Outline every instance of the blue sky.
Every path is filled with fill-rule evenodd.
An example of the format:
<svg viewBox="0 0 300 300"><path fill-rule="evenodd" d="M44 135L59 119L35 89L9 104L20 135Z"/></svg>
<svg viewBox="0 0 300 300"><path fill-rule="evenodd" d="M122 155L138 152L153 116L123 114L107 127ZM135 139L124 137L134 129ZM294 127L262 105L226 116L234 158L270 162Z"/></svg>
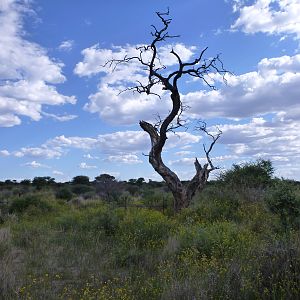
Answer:
<svg viewBox="0 0 300 300"><path fill-rule="evenodd" d="M167 94L162 93L162 99L127 93L117 94L122 88L133 85L135 80L146 76L137 64L122 65L114 72L101 66L109 59L123 57L126 53L133 54L137 45L147 44L151 41L150 24L160 25L155 11L165 11L168 6L172 20L169 30L172 34L181 36L161 45L160 54L164 64L173 69L177 65L169 51L174 47L186 61L193 59L202 49L208 46L207 58L221 53L221 58L226 68L234 74L227 76L227 86L215 75L210 79L218 88L217 92L210 90L199 81L183 78L180 85L183 102L190 106L184 117L190 122L189 130L169 136L164 155L164 161L184 179L193 177L193 159L203 157L202 143L209 142L200 132L193 131L193 124L198 119L205 120L212 132L216 125L224 132L212 155L214 163L223 170L236 163L263 158L272 160L276 169L276 175L299 180L300 154L299 128L300 122L300 47L300 4L298 0L260 0L256 1L218 0L101 1L45 0L0 0L0 180L31 178L38 176L53 176L58 181L68 180L77 175L88 175L91 179L102 173L109 173L120 179L143 177L160 180L143 154L149 151L149 138L138 126L139 119L153 121L158 113L163 116L167 113L170 103Z"/></svg>

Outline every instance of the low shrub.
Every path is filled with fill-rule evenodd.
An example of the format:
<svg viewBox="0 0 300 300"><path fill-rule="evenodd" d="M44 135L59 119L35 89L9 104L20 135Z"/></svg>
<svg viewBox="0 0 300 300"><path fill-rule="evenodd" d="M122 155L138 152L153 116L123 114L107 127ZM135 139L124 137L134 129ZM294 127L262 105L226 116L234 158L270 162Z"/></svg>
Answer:
<svg viewBox="0 0 300 300"><path fill-rule="evenodd" d="M119 224L119 229L118 236L121 241L125 245L129 247L144 248L148 248L153 249L162 246L164 240L166 240L170 231L172 227L172 223L170 219L169 219L161 213L157 211L153 211L144 209L139 209L130 211Z"/></svg>
<svg viewBox="0 0 300 300"><path fill-rule="evenodd" d="M225 258L240 254L247 254L249 249L256 241L254 234L246 229L242 229L234 223L225 221L199 225L191 227L185 227L181 229L178 235L178 239L180 244L180 251L187 249L197 249L200 255L219 257Z"/></svg>
<svg viewBox="0 0 300 300"><path fill-rule="evenodd" d="M16 198L11 201L9 208L9 212L12 213L22 213L29 209L30 208L35 208L41 211L46 212L52 210L52 206L47 201L40 199L42 198L38 195L27 195L25 196Z"/></svg>
<svg viewBox="0 0 300 300"><path fill-rule="evenodd" d="M62 187L62 189L61 187L58 191L57 190L55 195L57 199L62 199L68 201L72 200L73 194L70 189L66 187Z"/></svg>
<svg viewBox="0 0 300 300"><path fill-rule="evenodd" d="M283 226L287 227L295 225L296 221L300 216L300 198L297 197L294 191L294 187L289 184L283 180L275 183L273 187L269 190L266 196L266 201L271 211L276 214L279 215Z"/></svg>

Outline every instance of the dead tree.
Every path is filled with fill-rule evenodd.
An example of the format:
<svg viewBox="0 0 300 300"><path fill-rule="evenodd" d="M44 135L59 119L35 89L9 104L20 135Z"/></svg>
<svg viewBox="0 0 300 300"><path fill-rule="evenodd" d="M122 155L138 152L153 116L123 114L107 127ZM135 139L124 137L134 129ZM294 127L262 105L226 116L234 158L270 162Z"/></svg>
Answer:
<svg viewBox="0 0 300 300"><path fill-rule="evenodd" d="M209 88L215 89L208 79L210 74L215 73L221 74L224 77L227 72L218 56L208 59L203 58L207 48L205 48L192 62L183 62L179 54L173 48L170 53L176 57L177 63L177 67L168 72L167 67L162 64L159 58L159 44L169 39L177 37L168 33L168 28L171 21L169 17L169 11L164 13L158 12L156 13L162 24L162 28L158 29L152 24L153 31L151 33L153 39L150 45L137 47L138 56L126 57L120 60L112 60L106 63L115 70L119 64L128 63L132 61L138 61L143 67L147 71L148 77L146 84L139 82L137 86L127 88L126 91L130 90L141 94L144 93L148 95L152 94L161 97L152 90L156 85L161 85L163 90L169 91L172 108L168 115L163 119L159 118L159 123L153 124L142 120L139 124L144 131L148 133L151 140L151 149L149 153L149 161L155 170L166 182L174 197L174 210L177 212L190 205L192 199L196 192L202 190L208 180L210 172L216 169L211 160L210 154L215 144L221 135L221 130L215 135L210 134L207 130L206 125L203 121L197 129L203 131L212 139L211 143L207 149L204 145L204 150L207 162L202 166L196 157L194 162L196 173L192 179L187 183L183 184L176 174L165 165L162 158L162 152L166 142L168 132L174 131L180 127L184 126L184 120L181 115L187 108L182 102L178 86L179 80L184 76L190 76L201 79Z"/></svg>

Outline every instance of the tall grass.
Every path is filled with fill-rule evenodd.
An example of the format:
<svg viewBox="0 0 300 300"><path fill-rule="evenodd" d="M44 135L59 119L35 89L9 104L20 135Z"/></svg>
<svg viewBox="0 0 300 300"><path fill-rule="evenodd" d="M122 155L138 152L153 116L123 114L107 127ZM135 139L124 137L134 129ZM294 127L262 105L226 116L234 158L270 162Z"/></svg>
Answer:
<svg viewBox="0 0 300 300"><path fill-rule="evenodd" d="M179 215L170 215L167 209L165 213L151 209L113 206L99 201L83 200L72 204L56 199L49 193L35 194L33 198L16 199L13 195L5 208L6 213L0 226L0 299L172 299L298 299L300 295L300 232L293 214L293 226L286 226L282 221L281 215L271 210L267 201L250 201L221 187L209 186L192 207L184 210Z"/></svg>

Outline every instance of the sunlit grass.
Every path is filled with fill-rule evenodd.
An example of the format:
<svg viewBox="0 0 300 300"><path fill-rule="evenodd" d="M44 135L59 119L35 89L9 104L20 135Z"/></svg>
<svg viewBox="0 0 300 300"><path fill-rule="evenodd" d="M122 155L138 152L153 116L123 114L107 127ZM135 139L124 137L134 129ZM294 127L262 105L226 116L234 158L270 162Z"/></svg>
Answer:
<svg viewBox="0 0 300 300"><path fill-rule="evenodd" d="M300 232L296 225L288 228L283 226L279 216L271 212L263 201L249 202L237 197L213 196L210 190L195 202L194 206L183 211L177 215L146 208L119 207L96 200L90 200L71 204L57 200L49 194L43 195L31 205L25 208L20 203L21 211L9 212L0 228L0 298L8 299L297 299L300 294Z"/></svg>

